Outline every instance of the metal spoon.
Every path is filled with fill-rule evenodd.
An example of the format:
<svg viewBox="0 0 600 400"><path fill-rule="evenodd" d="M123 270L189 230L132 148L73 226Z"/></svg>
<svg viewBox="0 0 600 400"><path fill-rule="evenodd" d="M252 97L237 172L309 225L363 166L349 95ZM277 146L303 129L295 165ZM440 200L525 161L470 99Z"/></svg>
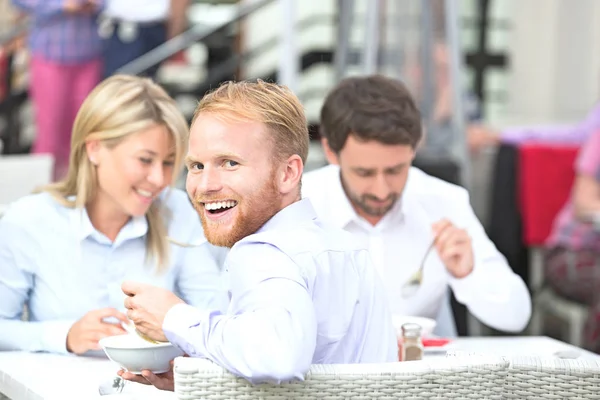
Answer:
<svg viewBox="0 0 600 400"><path fill-rule="evenodd" d="M428 256L431 252L435 245L435 238L429 246L422 260L419 268L403 286L402 289L402 296L406 298L412 296L416 293L420 286L422 282L423 276L423 270Z"/></svg>
<svg viewBox="0 0 600 400"><path fill-rule="evenodd" d="M126 382L124 379L117 375L112 380L108 380L104 382L100 383L98 388L99 394L103 396L108 395L119 394L122 392Z"/></svg>

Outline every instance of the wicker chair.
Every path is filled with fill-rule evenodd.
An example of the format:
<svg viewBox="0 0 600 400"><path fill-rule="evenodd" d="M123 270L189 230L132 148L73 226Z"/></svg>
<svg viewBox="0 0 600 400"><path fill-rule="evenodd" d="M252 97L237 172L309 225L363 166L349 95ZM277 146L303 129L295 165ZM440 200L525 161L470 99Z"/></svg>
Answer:
<svg viewBox="0 0 600 400"><path fill-rule="evenodd" d="M245 379L236 377L221 367L205 359L187 358L178 358L175 362L175 389L176 397L181 400L192 400L259 399L263 400L316 399L341 400L348 399L426 399L439 398L450 399L454 398L469 399L501 399L509 364L507 359L499 357L467 356L457 356L441 359L399 363L339 365L313 365L304 380L275 385L270 384L252 385Z"/></svg>
<svg viewBox="0 0 600 400"><path fill-rule="evenodd" d="M600 362L587 360L529 357L515 357L511 360L511 364L506 380L503 399L600 399Z"/></svg>

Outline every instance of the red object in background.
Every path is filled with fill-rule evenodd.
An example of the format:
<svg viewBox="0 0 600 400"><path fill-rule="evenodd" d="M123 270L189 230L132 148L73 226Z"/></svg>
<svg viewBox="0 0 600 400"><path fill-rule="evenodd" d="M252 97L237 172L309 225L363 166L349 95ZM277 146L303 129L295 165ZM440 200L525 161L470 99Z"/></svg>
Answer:
<svg viewBox="0 0 600 400"><path fill-rule="evenodd" d="M539 144L522 144L519 149L518 181L520 210L522 215L523 236L524 244L528 246L542 246L550 234L555 217L565 204L569 197L575 176L575 163L580 146Z"/></svg>
<svg viewBox="0 0 600 400"><path fill-rule="evenodd" d="M183 64L187 63L187 59L186 56L185 51L181 51L175 54L171 57L168 60L169 63L182 64Z"/></svg>
<svg viewBox="0 0 600 400"><path fill-rule="evenodd" d="M439 347L444 346L452 341L450 339L442 338L423 338L422 341L424 347Z"/></svg>

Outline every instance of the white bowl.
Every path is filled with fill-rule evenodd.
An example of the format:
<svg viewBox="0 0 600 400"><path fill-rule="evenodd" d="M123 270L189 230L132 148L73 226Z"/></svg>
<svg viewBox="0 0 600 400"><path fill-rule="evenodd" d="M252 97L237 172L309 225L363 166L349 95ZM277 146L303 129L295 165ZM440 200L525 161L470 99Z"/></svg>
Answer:
<svg viewBox="0 0 600 400"><path fill-rule="evenodd" d="M112 336L101 339L99 343L108 357L110 359L124 369L134 374L141 374L141 370L149 370L155 374L167 372L171 369L170 362L177 357L185 354L181 350L170 343L165 343L155 344L148 342L133 334Z"/></svg>
<svg viewBox="0 0 600 400"><path fill-rule="evenodd" d="M397 336L400 337L402 334L402 325L406 323L414 323L420 325L422 329L421 333L421 337L428 337L432 336L432 335L437 323L434 319L423 317L415 316L393 315L392 319L393 325L396 331Z"/></svg>

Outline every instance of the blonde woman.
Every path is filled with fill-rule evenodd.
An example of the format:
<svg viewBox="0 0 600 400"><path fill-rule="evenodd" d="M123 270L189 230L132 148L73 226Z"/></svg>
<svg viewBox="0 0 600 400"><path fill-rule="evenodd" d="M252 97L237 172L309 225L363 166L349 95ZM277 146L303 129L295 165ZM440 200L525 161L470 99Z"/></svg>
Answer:
<svg viewBox="0 0 600 400"><path fill-rule="evenodd" d="M219 279L221 250L206 243L200 221L185 193L170 187L182 167L182 155L186 153L188 127L174 101L159 86L144 78L125 76L113 76L103 82L87 97L78 114L73 128L69 170L66 178L12 204L0 222L0 350L40 351L81 354L98 349L98 341L105 336L124 333L119 322L129 322L121 310L124 298L120 287L122 281L132 279L154 284L178 292L186 302L201 308L225 308L227 301ZM25 304L29 311L29 321L23 321L22 315Z"/></svg>

